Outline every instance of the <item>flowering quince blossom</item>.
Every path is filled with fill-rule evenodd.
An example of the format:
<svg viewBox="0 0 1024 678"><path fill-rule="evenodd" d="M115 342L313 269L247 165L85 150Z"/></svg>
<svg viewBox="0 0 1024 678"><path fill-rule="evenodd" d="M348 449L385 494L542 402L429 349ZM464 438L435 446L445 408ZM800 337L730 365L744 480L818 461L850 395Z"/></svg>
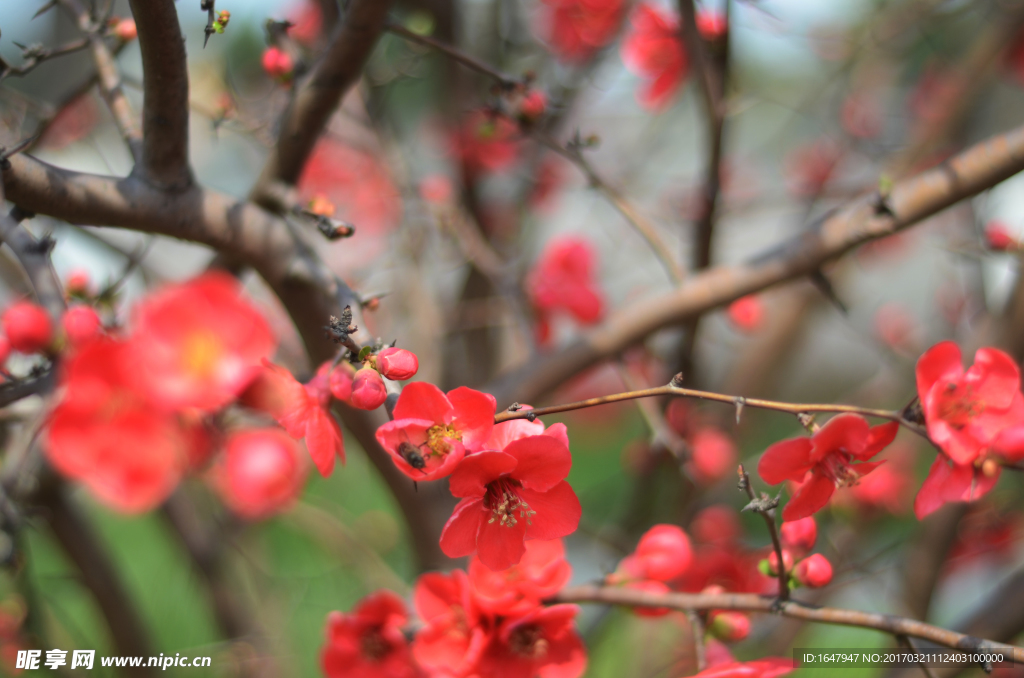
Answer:
<svg viewBox="0 0 1024 678"><path fill-rule="evenodd" d="M631 20L632 29L625 39L621 49L623 61L629 70L649 82L637 92L637 98L640 104L650 110L664 109L687 76L689 66L687 54L679 35L679 19L667 14L649 4L643 4L635 11Z"/></svg>
<svg viewBox="0 0 1024 678"><path fill-rule="evenodd" d="M61 318L61 325L68 342L73 346L79 346L99 336L102 331L102 322L96 310L89 306L76 305L69 308Z"/></svg>
<svg viewBox="0 0 1024 678"><path fill-rule="evenodd" d="M595 278L596 256L592 245L585 239L578 237L563 237L549 243L526 278L526 292L537 315L538 325L537 331L539 343L544 344L550 339L550 317L557 312L568 313L581 324L588 325L598 322L604 316L604 300Z"/></svg>
<svg viewBox="0 0 1024 678"><path fill-rule="evenodd" d="M283 83L288 83L291 79L294 69L294 61L288 52L276 46L271 46L264 51L261 61L262 66L266 74L270 77Z"/></svg>
<svg viewBox="0 0 1024 678"><path fill-rule="evenodd" d="M326 678L417 678L423 675L414 664L402 628L408 620L405 604L398 596L388 590L381 590L364 598L350 614L334 612L327 617L327 643L321 654L321 664Z"/></svg>
<svg viewBox="0 0 1024 678"><path fill-rule="evenodd" d="M207 273L184 283L170 285L150 295L136 307L134 317L134 338L131 344L136 353L138 389L152 394L152 400L172 409L191 407L214 412L237 398L260 372L261 361L274 352L276 340L265 318L251 303L242 298L240 283L225 273Z"/></svg>
<svg viewBox="0 0 1024 678"><path fill-rule="evenodd" d="M377 441L390 454L398 469L416 481L434 480L449 475L459 464L467 453L480 451L493 431L496 402L493 396L465 387L459 387L445 394L434 385L424 382L415 382L405 386L394 408L394 420L383 425L376 432ZM408 446L413 446L424 461L422 469L411 466L407 459Z"/></svg>
<svg viewBox="0 0 1024 678"><path fill-rule="evenodd" d="M486 641L486 631L481 624L481 616L476 604L467 575L462 570L454 570L450 574L428 573L421 576L416 583L414 594L414 605L424 625L416 635L413 646L413 654L417 664L432 675L446 676L451 675L460 676L469 675Z"/></svg>
<svg viewBox="0 0 1024 678"><path fill-rule="evenodd" d="M264 360L263 371L243 395L242 402L250 407L267 413L282 425L291 437L298 439L305 438L306 446L320 474L327 477L333 469L335 456L340 457L344 464L345 456L342 433L337 422L328 410L330 404L331 392L328 378L322 369L307 386L299 383L288 370Z"/></svg>
<svg viewBox="0 0 1024 678"><path fill-rule="evenodd" d="M567 585L572 575L572 568L565 556L565 550L561 540L534 540L526 542L524 554L519 563L503 571L492 570L482 563L477 556L470 561L468 573L476 601L480 609L489 614L509 616L523 614L540 605L541 601L554 595Z"/></svg>
<svg viewBox="0 0 1024 678"><path fill-rule="evenodd" d="M839 414L809 438L803 437L784 440L770 446L761 457L757 470L764 481L773 486L789 479L801 485L783 511L784 521L794 521L811 515L825 506L837 487L849 486L884 462L867 462L892 441L898 431L899 423L893 422L871 428L865 418L855 414Z"/></svg>
<svg viewBox="0 0 1024 678"><path fill-rule="evenodd" d="M477 676L501 676L509 678L533 678L539 675L545 678L576 678L582 675L586 666L586 650L576 631L574 621L579 609L576 605L561 604L544 607L538 607L523 616L503 618L491 634L479 660Z"/></svg>
<svg viewBox="0 0 1024 678"><path fill-rule="evenodd" d="M452 495L462 498L442 531L440 545L443 552L451 558L466 556L476 552L484 565L496 570L505 569L519 562L524 553L526 539L556 539L572 533L578 525L582 508L573 490L565 480L571 466L571 454L566 446L552 436L538 435L513 441L501 451L482 451L466 456L452 474L449 484Z"/></svg>
<svg viewBox="0 0 1024 678"><path fill-rule="evenodd" d="M817 536L817 527L813 515L798 520L783 523L780 528L780 535L782 546L795 553L800 554L809 552L814 546Z"/></svg>
<svg viewBox="0 0 1024 678"><path fill-rule="evenodd" d="M804 586L817 588L825 586L832 581L833 569L830 562L821 554L814 554L799 562L793 570L792 575L797 582Z"/></svg>
<svg viewBox="0 0 1024 678"><path fill-rule="evenodd" d="M986 451L1001 431L1017 424L1024 424L1024 398L1020 391L1020 371L1013 359L1004 352L990 348L978 349L974 364L967 371L963 369L960 349L954 342L946 341L933 346L918 361L916 368L917 389L924 415L929 437L956 465L972 464Z"/></svg>
<svg viewBox="0 0 1024 678"><path fill-rule="evenodd" d="M304 484L308 470L308 463L301 454L295 441L279 428L246 430L234 433L226 441L224 457L215 477L214 485L229 508L238 515L251 520L266 518L283 510L298 496Z"/></svg>
<svg viewBox="0 0 1024 678"><path fill-rule="evenodd" d="M676 525L660 524L649 529L641 538L634 553L623 560L619 569L626 575L635 578L666 582L680 577L689 567L693 559L693 551L688 535Z"/></svg>
<svg viewBox="0 0 1024 678"><path fill-rule="evenodd" d="M136 392L130 372L137 368L127 343L106 338L100 338L85 345L65 361L61 381L64 391L59 403L52 413L45 437L45 448L48 459L60 473L82 482L103 502L122 512L131 513L146 511L156 506L170 495L185 469L189 441L174 415L149 403Z"/></svg>
<svg viewBox="0 0 1024 678"><path fill-rule="evenodd" d="M577 63L584 62L593 56L595 52L609 43L614 37L623 16L626 4L623 0L542 0L546 10L544 16L546 37L558 57L563 61Z"/></svg>

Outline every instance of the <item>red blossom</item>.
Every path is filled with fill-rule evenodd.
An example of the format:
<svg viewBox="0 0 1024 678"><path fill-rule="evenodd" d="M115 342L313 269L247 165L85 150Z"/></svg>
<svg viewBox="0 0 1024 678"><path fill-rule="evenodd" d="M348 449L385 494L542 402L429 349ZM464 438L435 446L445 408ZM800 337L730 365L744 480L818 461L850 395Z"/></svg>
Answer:
<svg viewBox="0 0 1024 678"><path fill-rule="evenodd" d="M985 474L982 468L970 463L966 464L958 464L943 456L937 455L924 482L915 498L914 504L915 516L922 519L949 502L973 502L985 495L993 488L999 476L998 471L991 475Z"/></svg>
<svg viewBox="0 0 1024 678"><path fill-rule="evenodd" d="M825 586L832 581L833 569L830 562L821 554L814 554L797 564L792 573L794 578L803 586L817 588Z"/></svg>
<svg viewBox="0 0 1024 678"><path fill-rule="evenodd" d="M912 488L915 483L914 474L914 449L908 445L897 442L889 448L886 463L867 476L863 478L846 493L837 496L836 502L845 505L850 505L863 511L876 514L880 511L886 511L894 515L906 513L909 509L912 496Z"/></svg>
<svg viewBox="0 0 1024 678"><path fill-rule="evenodd" d="M416 678L422 675L414 664L402 629L408 619L404 602L391 591L381 590L364 598L349 615L333 611L327 618L327 643L322 652L321 662L324 673L328 678Z"/></svg>
<svg viewBox="0 0 1024 678"><path fill-rule="evenodd" d="M329 370L329 389L332 396L337 399L344 402L349 402L351 398L355 371L354 367L349 362L342 362L336 368L330 369L329 363L327 366Z"/></svg>
<svg viewBox="0 0 1024 678"><path fill-rule="evenodd" d="M87 93L77 97L61 109L47 126L40 139L38 145L43 148L54 149L60 149L84 138L89 135L96 126L99 120L99 114L96 102L92 95Z"/></svg>
<svg viewBox="0 0 1024 678"><path fill-rule="evenodd" d="M415 354L405 349L390 347L382 350L375 357L376 367L383 376L391 380L404 381L412 378L418 372L418 360Z"/></svg>
<svg viewBox="0 0 1024 678"><path fill-rule="evenodd" d="M293 7L289 13L289 20L292 24L288 30L288 36L308 46L314 44L322 31L322 12L318 3L314 0L302 0L297 7Z"/></svg>
<svg viewBox="0 0 1024 678"><path fill-rule="evenodd" d="M512 616L524 614L539 606L541 601L559 592L570 580L573 571L565 556L565 550L561 540L532 540L526 542L524 555L518 564L506 570L496 571L489 568L475 556L470 562L468 572L476 602L481 610L489 614L504 616Z"/></svg>
<svg viewBox="0 0 1024 678"><path fill-rule="evenodd" d="M916 371L917 389L924 413L929 437L955 464L970 465L982 456L1002 430L1024 422L1024 398L1020 391L1020 372L1014 360L1004 352L991 348L982 348L977 351L974 364L967 371L963 369L960 350L954 342L946 341L935 345L918 360ZM955 476L960 477L963 472L957 471Z"/></svg>
<svg viewBox="0 0 1024 678"><path fill-rule="evenodd" d="M580 323L586 325L598 322L604 314L604 298L595 279L596 253L588 241L579 237L563 237L549 243L528 275L526 281L527 294L538 316L540 327L539 333L542 344L547 340L549 317L556 313L568 313Z"/></svg>
<svg viewBox="0 0 1024 678"><path fill-rule="evenodd" d="M578 611L578 606L563 604L537 608L522 616L502 619L495 630L489 636L489 641L479 660L477 676L500 676L504 678L533 678L538 675L547 678L576 678L584 673L587 660L585 647L576 631L574 621Z"/></svg>
<svg viewBox="0 0 1024 678"><path fill-rule="evenodd" d="M790 673L796 669L795 662L791 658L777 657L768 657L763 659L747 662L733 662L719 665L709 668L694 675L693 678L776 678Z"/></svg>
<svg viewBox="0 0 1024 678"><path fill-rule="evenodd" d="M746 332L753 332L760 328L764 321L765 312L764 305L759 296L755 295L749 295L740 298L730 304L727 309L729 320L740 330Z"/></svg>
<svg viewBox="0 0 1024 678"><path fill-rule="evenodd" d="M817 537L817 527L813 515L798 520L783 523L780 528L780 537L783 546L797 554L807 553L813 548Z"/></svg>
<svg viewBox="0 0 1024 678"><path fill-rule="evenodd" d="M707 40L713 42L724 37L729 28L724 13L709 9L700 9L696 15L696 25L702 37Z"/></svg>
<svg viewBox="0 0 1024 678"><path fill-rule="evenodd" d="M433 480L444 477L451 473L467 453L481 450L492 433L496 402L493 396L462 386L445 394L434 385L424 382L415 382L405 386L394 408L394 420L383 425L376 432L377 440L391 456L397 467L409 477L419 481ZM409 450L410 445L424 460L423 469L411 466L403 452Z"/></svg>
<svg viewBox="0 0 1024 678"><path fill-rule="evenodd" d="M708 426L697 430L688 441L691 449L692 456L691 463L687 466L697 481L708 483L716 482L730 474L734 475L737 457L737 450L734 441L727 435L718 429Z"/></svg>
<svg viewBox="0 0 1024 678"><path fill-rule="evenodd" d="M510 119L482 111L474 111L468 115L452 141L453 154L459 161L468 180L473 180L482 173L493 173L507 168L515 162L519 152L519 146L516 139L518 128Z"/></svg>
<svg viewBox="0 0 1024 678"><path fill-rule="evenodd" d="M135 309L133 347L137 350L135 374L139 391L150 393L151 400L170 409L193 407L206 411L215 411L235 399L260 372L260 362L274 351L276 340L262 314L242 296L240 283L224 273L206 273L185 283L169 285L147 297Z"/></svg>
<svg viewBox="0 0 1024 678"><path fill-rule="evenodd" d="M327 477L333 469L335 456L340 457L344 463L345 457L342 433L336 421L328 410L329 396L324 395L327 390L318 378L314 378L309 387L297 382L288 370L264 360L262 372L244 394L242 400L247 406L265 412L276 419L294 439L305 438L307 448L319 472Z"/></svg>
<svg viewBox="0 0 1024 678"><path fill-rule="evenodd" d="M572 533L580 522L581 510L578 498L565 479L571 467L571 454L566 446L552 436L538 435L513 441L501 451L483 451L465 457L452 474L449 484L452 495L462 498L442 531L440 545L445 554L453 558L478 553L480 561L492 569L501 570L518 563L525 551L525 539L557 539Z"/></svg>
<svg viewBox="0 0 1024 678"><path fill-rule="evenodd" d="M262 66L266 74L272 78L284 82L286 82L290 80L294 70L294 61L287 51L275 46L271 46L264 51L261 61Z"/></svg>
<svg viewBox="0 0 1024 678"><path fill-rule="evenodd" d="M364 367L356 371L352 380L350 401L353 407L365 410L373 410L381 406L387 398L387 391L380 373L371 367Z"/></svg>
<svg viewBox="0 0 1024 678"><path fill-rule="evenodd" d="M217 469L215 476L215 486L226 504L234 513L251 520L263 519L286 509L300 493L308 472L308 463L301 454L295 441L279 428L266 429L252 429L233 433L226 441L223 462Z"/></svg>
<svg viewBox="0 0 1024 678"><path fill-rule="evenodd" d="M153 407L134 389L135 382L131 374L138 366L128 345L124 342L101 338L85 345L64 363L61 381L64 390L60 402L52 413L46 435L45 447L48 459L60 473L84 483L101 501L122 512L133 513L149 510L164 500L175 488L184 470L188 456L189 441L175 417L164 410Z"/></svg>
<svg viewBox="0 0 1024 678"><path fill-rule="evenodd" d="M689 567L694 556L688 535L678 526L666 524L659 524L649 529L641 538L634 553L623 560L620 569L632 577L666 582L680 577Z"/></svg>
<svg viewBox="0 0 1024 678"><path fill-rule="evenodd" d="M544 32L559 58L568 62L583 62L592 57L595 52L609 43L614 37L622 20L626 4L623 0L542 0L546 8L544 19L546 24Z"/></svg>
<svg viewBox="0 0 1024 678"><path fill-rule="evenodd" d="M656 110L664 108L687 76L689 66L687 54L679 35L679 18L666 14L649 4L642 4L633 14L631 31L624 40L621 51L624 64L631 71L649 82L636 93L639 103L646 108Z"/></svg>
<svg viewBox="0 0 1024 678"><path fill-rule="evenodd" d="M19 301L9 306L3 313L2 324L11 347L20 353L31 354L44 351L50 344L53 338L53 324L48 313L39 305L26 301Z"/></svg>
<svg viewBox="0 0 1024 678"><path fill-rule="evenodd" d="M883 462L867 462L892 441L898 431L899 423L893 422L871 428L863 417L853 414L841 414L833 418L809 438L803 437L784 440L770 446L761 457L757 470L764 481L774 486L788 479L802 484L783 510L783 520L794 521L811 515L825 506L837 487L852 485Z"/></svg>
<svg viewBox="0 0 1024 678"><path fill-rule="evenodd" d="M417 632L413 646L413 654L417 663L431 675L444 676L463 676L470 675L488 641L486 630L480 625L480 618L466 573L460 570L455 570L448 575L433 573L424 574L417 581L414 594L414 605L425 625Z"/></svg>
<svg viewBox="0 0 1024 678"><path fill-rule="evenodd" d="M779 572L779 558L777 552L771 550L765 560L763 566L767 574L773 577L777 576ZM785 573L791 573L793 569L794 559L792 554L789 550L785 548L781 550L783 568Z"/></svg>
<svg viewBox="0 0 1024 678"><path fill-rule="evenodd" d="M556 423L549 427L545 427L544 423L538 419L531 421L524 419L517 419L504 422L494 425L491 433L482 449L495 450L502 450L513 441L532 436L543 435L551 436L568 448L569 444L567 429L566 425L562 423ZM522 408L528 410L533 408L528 405L523 405Z"/></svg>
<svg viewBox="0 0 1024 678"><path fill-rule="evenodd" d="M60 319L65 335L72 346L79 346L99 336L102 331L102 323L96 310L89 306L77 305L69 308Z"/></svg>

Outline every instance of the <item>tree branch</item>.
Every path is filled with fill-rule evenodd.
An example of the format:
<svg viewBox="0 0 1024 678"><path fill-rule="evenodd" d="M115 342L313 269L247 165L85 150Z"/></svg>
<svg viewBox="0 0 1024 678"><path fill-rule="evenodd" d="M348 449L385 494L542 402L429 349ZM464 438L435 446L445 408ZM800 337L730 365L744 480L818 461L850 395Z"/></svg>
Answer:
<svg viewBox="0 0 1024 678"><path fill-rule="evenodd" d="M573 375L638 342L650 334L754 292L807 275L862 244L891 235L1000 182L1024 169L1024 126L972 146L941 165L897 183L883 206L878 195L864 196L823 220L819 225L742 264L717 266L690 278L678 289L631 305L611 315L603 325L591 331L566 348L545 354L485 387L502 405L517 400L531 403Z"/></svg>
<svg viewBox="0 0 1024 678"><path fill-rule="evenodd" d="M183 191L193 183L188 150L189 86L185 45L173 0L129 0L137 28L144 75L143 131L141 167L137 161L136 170L147 181L161 188L174 191Z"/></svg>

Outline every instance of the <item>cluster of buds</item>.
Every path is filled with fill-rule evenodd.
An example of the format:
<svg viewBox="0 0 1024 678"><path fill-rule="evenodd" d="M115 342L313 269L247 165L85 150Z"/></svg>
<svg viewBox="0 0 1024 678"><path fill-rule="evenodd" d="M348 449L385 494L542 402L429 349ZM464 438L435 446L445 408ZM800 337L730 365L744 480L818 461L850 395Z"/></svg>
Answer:
<svg viewBox="0 0 1024 678"><path fill-rule="evenodd" d="M217 15L216 19L211 24L211 29L218 34L223 34L225 29L229 22L230 16L230 12L227 10L221 10Z"/></svg>
<svg viewBox="0 0 1024 678"><path fill-rule="evenodd" d="M361 351L356 363L343 362L329 372L329 389L334 398L346 402L359 409L373 410L381 406L387 398L387 391L383 378L395 381L403 381L412 378L418 370L418 360L415 354L410 351L394 347L388 347L374 353L369 346Z"/></svg>
<svg viewBox="0 0 1024 678"><path fill-rule="evenodd" d="M817 534L817 527L813 517L807 517L799 520L784 522L780 530L780 537L782 544L782 565L784 572L789 574L789 588L805 587L818 588L829 585L833 576L833 569L826 557L820 554L814 554L804 557L815 545ZM778 555L773 551L767 559L761 561L759 568L766 576L777 576L779 572Z"/></svg>
<svg viewBox="0 0 1024 678"><path fill-rule="evenodd" d="M4 312L2 318L3 334L0 338L0 364L5 363L12 350L27 355L56 353L64 345L76 347L88 342L102 333L102 323L96 310L90 306L77 304L70 307L60 318L60 333L58 333L48 312L37 304L27 301L18 301L9 306Z"/></svg>

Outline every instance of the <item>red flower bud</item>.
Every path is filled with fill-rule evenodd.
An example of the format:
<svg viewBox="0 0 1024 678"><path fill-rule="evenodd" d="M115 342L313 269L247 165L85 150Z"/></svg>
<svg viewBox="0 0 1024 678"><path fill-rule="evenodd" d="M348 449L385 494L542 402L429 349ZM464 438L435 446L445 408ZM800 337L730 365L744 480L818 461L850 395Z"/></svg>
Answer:
<svg viewBox="0 0 1024 678"><path fill-rule="evenodd" d="M11 346L14 350L27 354L36 353L42 351L49 345L53 337L53 324L45 309L31 302L21 301L10 306L3 315L2 324Z"/></svg>
<svg viewBox="0 0 1024 678"><path fill-rule="evenodd" d="M69 295L84 296L88 294L91 283L90 276L88 272L82 269L76 269L68 274L65 284L65 289Z"/></svg>
<svg viewBox="0 0 1024 678"><path fill-rule="evenodd" d="M707 631L717 639L728 642L736 642L745 639L750 633L750 620L746 615L738 612L717 612L712 617Z"/></svg>
<svg viewBox="0 0 1024 678"><path fill-rule="evenodd" d="M536 90L530 90L523 97L520 104L520 118L525 122L533 122L539 119L546 111L546 97L543 92Z"/></svg>
<svg viewBox="0 0 1024 678"><path fill-rule="evenodd" d="M264 70L270 77L281 80L289 80L295 67L291 56L285 51L277 47L272 46L265 51L262 58L262 65Z"/></svg>
<svg viewBox="0 0 1024 678"><path fill-rule="evenodd" d="M70 308L66 311L61 320L62 326L66 336L71 345L76 347L100 335L102 328L102 324L98 313L91 306L78 305Z"/></svg>
<svg viewBox="0 0 1024 678"><path fill-rule="evenodd" d="M385 402L387 395L385 386L380 374L373 368L365 367L358 370L353 378L350 403L357 408L367 410L374 410Z"/></svg>
<svg viewBox="0 0 1024 678"><path fill-rule="evenodd" d="M121 19L114 25L114 33L119 39L125 42L129 42L137 38L137 31L136 22L132 19Z"/></svg>
<svg viewBox="0 0 1024 678"><path fill-rule="evenodd" d="M1015 249L1018 244L1016 240L1011 234L1009 228L1004 224L1000 222L991 222L985 226L985 240L988 247L993 250L1004 251Z"/></svg>
<svg viewBox="0 0 1024 678"><path fill-rule="evenodd" d="M354 368L348 363L343 363L330 372L329 383L330 391L334 398L344 402L350 402L352 394L353 384Z"/></svg>
<svg viewBox="0 0 1024 678"><path fill-rule="evenodd" d="M776 552L772 550L767 559L767 571L770 576L778 576L778 560ZM792 554L786 549L782 550L784 570L788 573L793 570L793 559Z"/></svg>
<svg viewBox="0 0 1024 678"><path fill-rule="evenodd" d="M389 379L399 381L412 378L418 372L418 360L415 354L408 350L391 347L380 351L376 357L377 368L382 375Z"/></svg>
<svg viewBox="0 0 1024 678"><path fill-rule="evenodd" d="M677 578L687 570L692 560L692 550L688 536L682 529L674 525L660 524L653 527L645 533L638 544L635 553L623 560L622 569L635 578L667 581Z"/></svg>
<svg viewBox="0 0 1024 678"><path fill-rule="evenodd" d="M728 306L727 313L729 318L736 327L745 332L753 332L760 327L764 319L765 310L760 298L755 295L749 295L738 299Z"/></svg>
<svg viewBox="0 0 1024 678"><path fill-rule="evenodd" d="M833 574L833 570L829 561L822 554L814 554L798 563L793 573L794 577L801 585L814 588L826 586L832 580Z"/></svg>
<svg viewBox="0 0 1024 678"><path fill-rule="evenodd" d="M795 521L784 522L780 530L781 542L785 548L798 553L808 553L815 545L817 534L817 529L815 520L812 515Z"/></svg>

